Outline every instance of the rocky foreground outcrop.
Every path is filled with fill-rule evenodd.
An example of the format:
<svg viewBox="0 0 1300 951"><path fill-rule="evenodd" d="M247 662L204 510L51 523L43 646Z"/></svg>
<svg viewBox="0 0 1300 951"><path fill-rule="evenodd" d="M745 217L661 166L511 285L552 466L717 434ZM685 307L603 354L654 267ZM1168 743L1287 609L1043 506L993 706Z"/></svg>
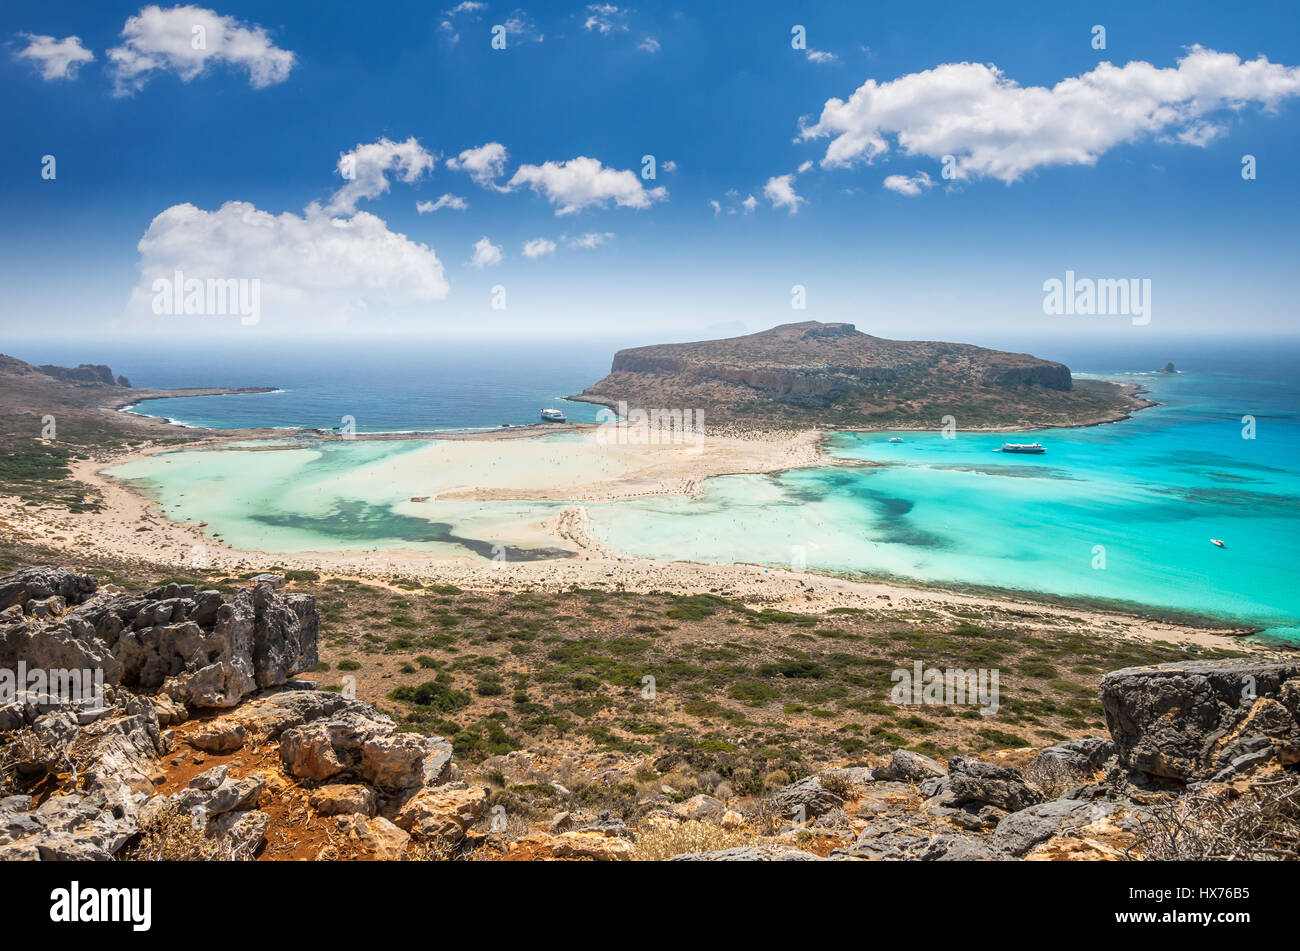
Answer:
<svg viewBox="0 0 1300 951"><path fill-rule="evenodd" d="M1101 691L1107 724L1124 764L1149 776L1186 783L1207 780L1224 781L1270 761L1288 767L1300 762L1300 660L1290 663L1267 660L1244 659L1164 665L1156 668L1130 668L1110 673L1102 680Z"/></svg>
<svg viewBox="0 0 1300 951"><path fill-rule="evenodd" d="M523 750L491 758L482 767L505 781L550 790L567 805L539 829L495 804L489 788L465 783L448 740L406 732L370 705L292 678L316 662L317 614L311 598L283 592L274 579L228 594L169 584L138 595L103 591L94 578L54 568L31 568L0 578L0 685L24 670L93 666L103 677L73 683L90 691L58 696L23 684L0 704L0 859L221 858L370 858L435 857L491 845L501 858L617 861L645 857L730 861L899 860L937 861L1163 858L1300 857L1300 662L1272 658L1196 661L1115 671L1100 684L1110 736L1068 740L1046 748L935 760L913 751L805 776L760 798L741 801L722 791L685 798L665 787L621 817L583 805ZM1181 839L1160 834L1175 825Z"/></svg>
<svg viewBox="0 0 1300 951"><path fill-rule="evenodd" d="M453 841L484 812L487 794L454 782L451 745L443 739L399 732L394 721L368 705L290 678L316 663L317 613L311 597L280 593L271 581L229 595L168 584L139 595L100 592L95 578L59 569L33 567L0 579L0 671L47 676L54 669L93 669L99 676L63 682L59 692L18 682L16 694L0 706L0 792L14 793L0 798L0 859L111 859L138 847L161 850L144 857L174 857L176 842L190 836L191 857L250 858L262 847L271 818L265 810L287 783L303 783L320 814L335 816L339 841L349 843L351 856L396 858L422 836ZM201 771L180 790L158 793L167 769L209 754L228 754L253 746L278 751L279 767L229 775L226 764Z"/></svg>
<svg viewBox="0 0 1300 951"><path fill-rule="evenodd" d="M20 660L30 668L102 670L104 684L149 694L163 692L179 703L197 707L231 707L256 690L283 684L294 673L316 664L319 619L313 599L304 595L280 595L268 582L240 591L229 600L216 590L197 591L193 585L170 584L139 594L100 594L95 578L59 569L39 567L24 569L0 580L0 667L15 668Z"/></svg>

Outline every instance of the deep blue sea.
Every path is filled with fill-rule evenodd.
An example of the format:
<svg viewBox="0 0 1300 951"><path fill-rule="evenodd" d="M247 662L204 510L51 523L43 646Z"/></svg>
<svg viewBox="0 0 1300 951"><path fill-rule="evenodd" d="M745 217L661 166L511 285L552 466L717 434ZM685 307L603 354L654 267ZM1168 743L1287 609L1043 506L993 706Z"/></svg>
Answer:
<svg viewBox="0 0 1300 951"><path fill-rule="evenodd" d="M594 533L618 549L651 557L789 565L796 556L811 569L929 583L1016 590L1209 616L1264 627L1275 637L1300 643L1300 413L1300 342L1219 340L1134 345L986 338L979 343L1065 361L1076 373L1142 383L1162 405L1113 425L1009 434L904 433L902 443L888 443L889 433L833 436L831 453L890 464L875 468L828 467L766 476L729 476L708 480L702 497L650 497L589 507ZM15 348L13 355L34 362L106 362L141 386L278 386L282 393L147 402L139 409L205 427L332 427L351 414L362 432L481 428L532 423L543 406L560 405L573 420L593 420L598 407L559 401L604 376L618 341L433 342L360 348L302 344L277 349L161 351L122 346ZM449 511L438 516L458 537L475 538L473 522L505 515L483 502L481 512ZM342 486L354 452L359 471L381 447L357 443L330 455ZM993 452L1005 438L1046 443L1044 456L1012 456ZM240 512L238 480L224 480L210 491L223 493L213 512ZM375 518L375 546L392 543L393 520ZM330 519L317 522L314 549L329 548ZM366 545L355 523L340 544ZM269 528L229 525L225 537ZM1181 371L1168 375L1151 372L1169 360ZM292 484L278 496L292 502Z"/></svg>
<svg viewBox="0 0 1300 951"><path fill-rule="evenodd" d="M136 411L168 418L186 425L211 428L334 428L345 415L354 417L357 432L393 432L493 427L537 423L541 408L560 407L571 421L594 421L600 408L592 404L559 401L607 375L615 345L536 341L479 343L426 341L357 347L338 344L296 343L225 349L206 345L167 350L106 345L91 348L22 348L12 354L33 363L108 363L116 374L126 375L136 387L278 387L275 393L146 401Z"/></svg>

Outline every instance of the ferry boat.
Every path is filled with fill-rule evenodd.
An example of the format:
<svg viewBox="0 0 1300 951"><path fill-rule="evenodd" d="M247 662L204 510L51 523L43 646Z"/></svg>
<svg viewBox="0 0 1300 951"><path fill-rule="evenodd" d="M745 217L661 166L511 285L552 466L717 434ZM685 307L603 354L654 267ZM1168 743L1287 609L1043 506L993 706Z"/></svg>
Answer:
<svg viewBox="0 0 1300 951"><path fill-rule="evenodd" d="M1033 454L1041 454L1045 452L1045 448L1040 443L1036 442L1027 444L1017 443L1010 443L1004 442L1000 451L1010 453Z"/></svg>
<svg viewBox="0 0 1300 951"><path fill-rule="evenodd" d="M544 422L565 422L566 418L563 412L557 409L552 408L542 409L540 414L541 418Z"/></svg>

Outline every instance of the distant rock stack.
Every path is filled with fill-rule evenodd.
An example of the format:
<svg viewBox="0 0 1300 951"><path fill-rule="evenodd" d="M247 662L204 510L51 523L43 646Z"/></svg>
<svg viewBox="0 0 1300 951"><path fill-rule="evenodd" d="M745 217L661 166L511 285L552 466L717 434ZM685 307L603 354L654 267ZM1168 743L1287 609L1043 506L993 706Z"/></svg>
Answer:
<svg viewBox="0 0 1300 951"><path fill-rule="evenodd" d="M1175 373L1177 372L1173 363L1168 361L1158 372L1165 373Z"/></svg>

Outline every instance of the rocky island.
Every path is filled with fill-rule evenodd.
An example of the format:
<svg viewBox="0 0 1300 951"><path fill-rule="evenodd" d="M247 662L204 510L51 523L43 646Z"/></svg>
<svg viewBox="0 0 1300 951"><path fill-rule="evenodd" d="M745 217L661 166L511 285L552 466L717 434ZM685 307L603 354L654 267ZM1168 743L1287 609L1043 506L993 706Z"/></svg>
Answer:
<svg viewBox="0 0 1300 951"><path fill-rule="evenodd" d="M858 331L853 324L808 321L783 325L754 334L719 340L624 349L615 354L610 374L570 399L609 406L701 408L707 421L760 428L821 426L850 429L937 429L950 414L962 430L1087 425L1121 419L1151 403L1138 397L1136 386L1091 380L1074 380L1065 364L959 343L887 340Z"/></svg>

